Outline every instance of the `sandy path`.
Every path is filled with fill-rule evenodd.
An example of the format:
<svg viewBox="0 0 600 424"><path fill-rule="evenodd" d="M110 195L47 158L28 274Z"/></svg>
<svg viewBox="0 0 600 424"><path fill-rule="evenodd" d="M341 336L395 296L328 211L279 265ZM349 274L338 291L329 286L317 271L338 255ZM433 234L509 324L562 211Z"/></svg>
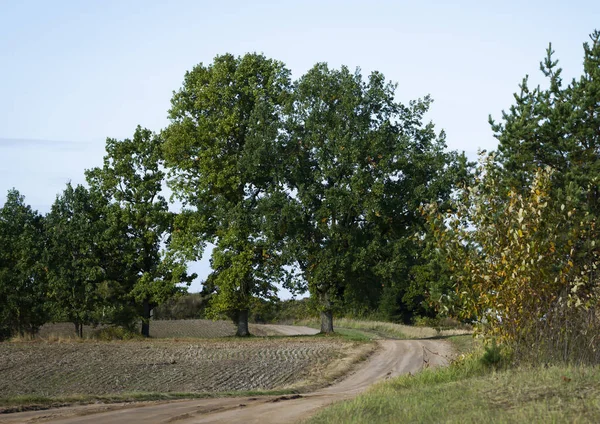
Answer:
<svg viewBox="0 0 600 424"><path fill-rule="evenodd" d="M447 364L451 349L448 343L440 340L379 340L380 349L355 372L336 384L318 391L298 396L206 399L132 404L94 405L10 414L0 418L0 423L29 423L48 422L65 424L100 423L154 424L175 422L179 424L204 423L257 423L264 424L293 422L310 416L318 409L336 401L352 398L375 382L402 374L417 372L425 366L437 366Z"/></svg>
<svg viewBox="0 0 600 424"><path fill-rule="evenodd" d="M286 336L309 335L314 335L319 333L319 330L312 328L304 326L286 325L282 325L264 324L260 327L277 334Z"/></svg>

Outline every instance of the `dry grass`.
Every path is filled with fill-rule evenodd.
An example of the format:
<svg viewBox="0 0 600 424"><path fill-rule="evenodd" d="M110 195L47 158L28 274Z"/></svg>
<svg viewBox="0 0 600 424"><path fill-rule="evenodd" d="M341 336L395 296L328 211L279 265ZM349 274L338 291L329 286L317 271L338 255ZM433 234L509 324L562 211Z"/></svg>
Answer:
<svg viewBox="0 0 600 424"><path fill-rule="evenodd" d="M343 318L334 319L334 328L352 329L365 331L373 333L383 337L395 339L424 339L428 338L452 336L456 335L469 334L471 331L458 329L444 330L439 330L428 327L421 327L398 324L387 322L358 320ZM318 326L319 322L316 320L299 321L297 324L301 325Z"/></svg>
<svg viewBox="0 0 600 424"><path fill-rule="evenodd" d="M192 320L161 320L151 321L150 328L150 337L155 338L220 338L234 336L236 332L236 328L234 324L229 321L218 321L199 319ZM64 339L70 339L76 337L73 324L69 323L54 323L42 326L37 336L39 338L56 341ZM250 324L250 333L257 336L270 336L279 334L261 324ZM84 338L92 338L97 329L90 326L84 326Z"/></svg>

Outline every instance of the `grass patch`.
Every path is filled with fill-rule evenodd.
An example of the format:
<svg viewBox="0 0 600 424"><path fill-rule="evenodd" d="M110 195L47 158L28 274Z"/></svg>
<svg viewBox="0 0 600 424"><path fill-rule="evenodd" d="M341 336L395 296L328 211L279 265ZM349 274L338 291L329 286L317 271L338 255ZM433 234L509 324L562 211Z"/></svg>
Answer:
<svg viewBox="0 0 600 424"><path fill-rule="evenodd" d="M318 334L311 337L324 338L338 338L343 339L348 341L359 342L371 342L374 340L381 339L376 334L355 329L349 328L336 328L334 334Z"/></svg>
<svg viewBox="0 0 600 424"><path fill-rule="evenodd" d="M453 346L458 354L467 354L475 350L480 347L480 340L476 339L470 334L463 335L450 336L447 339Z"/></svg>
<svg viewBox="0 0 600 424"><path fill-rule="evenodd" d="M0 398L0 414L26 411L31 410L41 410L66 406L91 404L100 402L106 404L128 402L163 401L186 399L195 399L225 397L272 396L286 395L299 393L299 390L293 389L282 389L280 390L260 390L213 392L209 393L177 393L143 392L121 393L106 395L90 395L86 394L51 397L28 395Z"/></svg>
<svg viewBox="0 0 600 424"><path fill-rule="evenodd" d="M385 322L356 320L344 318L334 319L334 331L341 334L349 330L356 330L364 332L368 332L385 338L402 339L406 339L410 338L403 329L404 326L397 324ZM303 320L295 323L298 325L303 325L315 328L320 328L320 322L316 319L312 319L310 320Z"/></svg>
<svg viewBox="0 0 600 424"><path fill-rule="evenodd" d="M362 320L357 320L345 318L334 319L334 331L338 332L344 329L360 330L366 332L372 333L384 338L397 339L420 339L470 334L470 330L462 330L458 329L450 330L440 330L428 327L403 325L389 322ZM303 325L315 328L320 328L320 322L315 318L310 320L304 320L296 322L297 325Z"/></svg>
<svg viewBox="0 0 600 424"><path fill-rule="evenodd" d="M579 367L519 368L497 371L483 364L479 355L472 354L446 368L426 370L413 376L404 376L378 384L353 400L336 404L324 410L307 422L314 424L327 423L367 423L371 424L401 422L438 423L465 423L580 422L600 422L600 367ZM467 346L464 339L458 339L463 346Z"/></svg>

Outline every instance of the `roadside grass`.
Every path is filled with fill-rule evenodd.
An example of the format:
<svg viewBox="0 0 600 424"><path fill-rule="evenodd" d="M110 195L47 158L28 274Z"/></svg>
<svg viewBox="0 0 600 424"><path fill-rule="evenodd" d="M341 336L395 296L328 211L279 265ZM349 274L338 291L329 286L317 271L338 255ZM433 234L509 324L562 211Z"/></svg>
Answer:
<svg viewBox="0 0 600 424"><path fill-rule="evenodd" d="M344 318L339 318L334 320L334 332L341 332L345 329L359 330L375 334L383 338L398 339L420 339L451 336L456 335L469 334L471 331L458 329L440 330L429 327L416 326L412 326L380 321L359 320ZM320 328L320 322L316 319L302 320L296 322L297 325L303 325L315 328Z"/></svg>
<svg viewBox="0 0 600 424"><path fill-rule="evenodd" d="M447 337L447 339L454 347L457 353L463 355L471 353L478 349L481 349L481 341L474 338L472 334L464 334L462 335L456 335Z"/></svg>
<svg viewBox="0 0 600 424"><path fill-rule="evenodd" d="M378 385L351 401L338 404L326 409L309 421L313 424L322 423L368 423L372 424L402 422L439 423L513 423L536 422L544 423L565 422L600 422L600 371L599 367L577 368L562 367L515 369L499 372L486 372L482 369L461 370L451 367L446 369L428 370L411 377L403 377Z"/></svg>
<svg viewBox="0 0 600 424"><path fill-rule="evenodd" d="M313 337L335 338L339 338L355 342L371 342L380 338L379 336L373 333L351 328L336 328L334 333L329 335L325 334L318 334Z"/></svg>
<svg viewBox="0 0 600 424"><path fill-rule="evenodd" d="M231 391L203 393L173 392L169 393L153 392L143 392L121 393L106 395L100 395L78 394L63 396L50 397L35 395L23 395L4 398L0 398L0 414L7 413L12 413L33 410L41 410L66 406L100 403L109 404L113 403L159 401L228 397L278 396L301 393L300 389L280 389L276 390L263 390Z"/></svg>
<svg viewBox="0 0 600 424"><path fill-rule="evenodd" d="M432 423L517 423L530 422L551 423L574 422L600 422L600 367L574 367L562 366L498 369L485 365L481 358L483 350L478 341L469 336L456 336L447 338L463 354L460 359L446 368L426 369L418 374L403 376L377 384L367 391L352 400L335 404L308 420L309 424L338 423L367 423L371 424L405 422Z"/></svg>

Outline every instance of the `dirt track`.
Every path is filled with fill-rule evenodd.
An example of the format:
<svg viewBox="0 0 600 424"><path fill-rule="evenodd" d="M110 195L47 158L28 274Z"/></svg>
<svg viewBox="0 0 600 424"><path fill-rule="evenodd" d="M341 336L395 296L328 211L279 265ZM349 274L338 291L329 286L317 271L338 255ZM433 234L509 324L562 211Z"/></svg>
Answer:
<svg viewBox="0 0 600 424"><path fill-rule="evenodd" d="M437 366L446 364L451 353L449 343L438 340L379 340L380 349L363 364L358 370L341 381L327 388L311 393L293 396L274 396L250 398L224 398L131 404L93 405L63 408L54 410L18 413L0 417L0 423L31 423L35 422L70 423L105 423L150 424L177 422L179 424L200 423L259 423L263 424L293 422L310 416L318 409L331 403L353 397L375 382L402 374L417 372L425 366ZM293 328L288 331L297 331Z"/></svg>
<svg viewBox="0 0 600 424"><path fill-rule="evenodd" d="M286 325L282 325L264 324L259 327L280 335L290 336L303 335L314 335L319 333L319 330L313 328L302 326Z"/></svg>

